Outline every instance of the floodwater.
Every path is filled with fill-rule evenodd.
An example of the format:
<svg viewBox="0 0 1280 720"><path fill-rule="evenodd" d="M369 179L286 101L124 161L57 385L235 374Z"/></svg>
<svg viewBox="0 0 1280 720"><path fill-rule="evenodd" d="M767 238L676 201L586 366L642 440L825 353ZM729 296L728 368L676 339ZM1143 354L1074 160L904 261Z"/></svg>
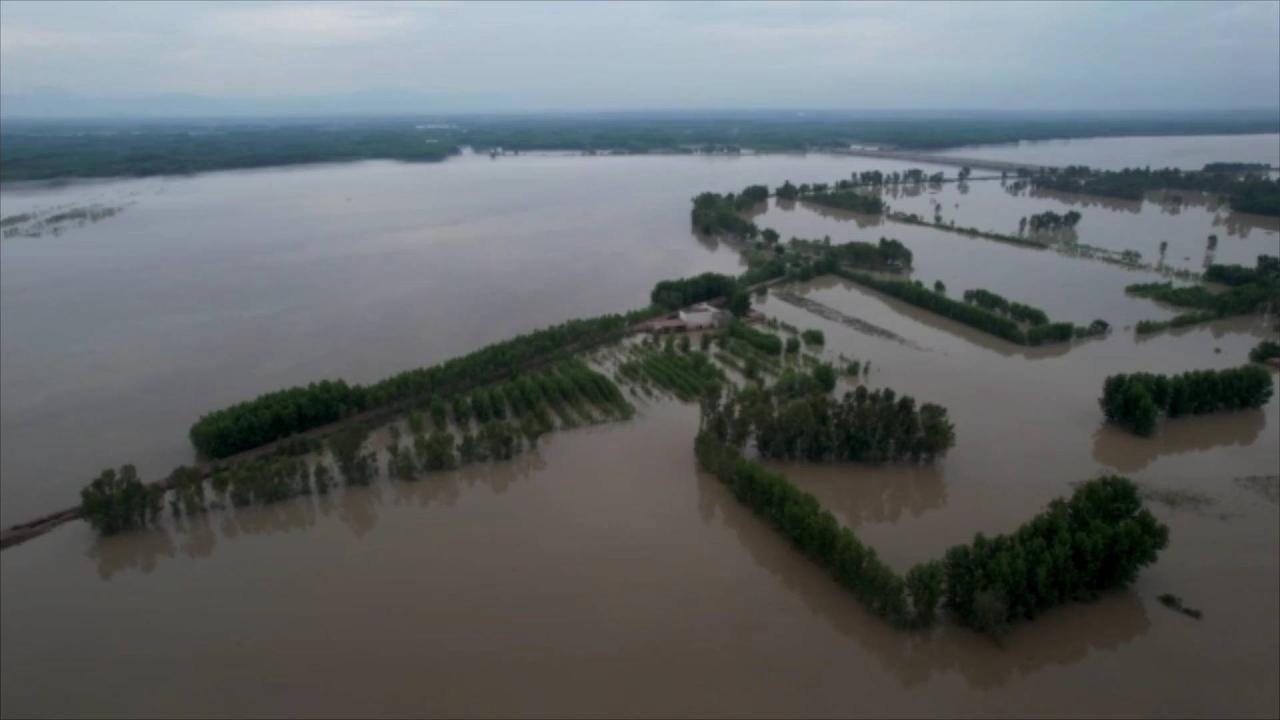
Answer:
<svg viewBox="0 0 1280 720"><path fill-rule="evenodd" d="M1021 349L832 277L790 289L904 339L867 335L767 295L758 305L768 316L826 332L825 354L871 361L868 382L946 406L957 427L957 447L934 467L779 465L901 571L981 532L1008 532L1078 481L1106 472L1125 473L1152 490L1195 492L1212 499L1207 506L1150 505L1171 530L1172 544L1131 589L1061 608L1016 629L1001 647L946 622L928 633L899 633L875 618L694 465L696 408L667 401L639 401L635 420L557 433L517 461L258 508L212 512L194 523L100 541L80 522L0 554L0 695L3 715L723 715L1276 716L1280 708L1280 507L1243 477L1280 475L1280 397L1260 410L1165 422L1154 439L1138 438L1104 425L1095 400L1108 373L1238 366L1258 339L1277 336L1267 318L1240 318L1137 340L1125 330L1069 347ZM183 392L118 391L116 407L60 427L36 415L25 454L53 465L80 442L113 448L96 434L115 424L144 437L150 413L205 410L235 396L331 374L368 379L537 325L581 314L588 298L609 311L641 304L653 279L737 266L730 248L701 245L687 233L688 198L699 190L843 175L865 164L830 158L534 158L421 166L383 164L217 175L169 182L151 211L147 195L116 218L58 238L108 264L118 243L122 289L77 266L44 294L21 282L31 302L76 310L75 299L120 300L132 280L151 301L127 306L145 318L163 316L161 278L133 268L151 249L173 268L188 259L164 237L254 281L206 301L161 341L95 307L107 329L85 344L88 364L123 340L160 343L97 377L169 375ZM951 294L982 285L1079 323L1100 315L1116 325L1170 311L1122 294L1123 284L1156 275L904 225L930 234L896 233L916 252L917 278L946 281ZM34 310L10 307L10 280L56 271L77 253L29 245L18 265L4 242L4 353L52 362L56 334L22 349L9 319ZM37 476L10 472L11 397L24 397L5 362L5 500L66 497L84 478L47 475L50 490L34 492ZM222 222L273 227L248 238L229 232L225 255L194 216L238 184L252 182ZM489 254L462 269L496 266L497 282L451 280L431 252L438 245L488 243ZM157 452L122 434L103 464L139 457L159 467L180 447L188 419L158 426ZM523 204L526 191L558 209L502 220L502 241L492 240L476 194L487 187L492 197ZM768 226L843 227L864 240L888 233L800 209L767 211ZM317 199L345 184L325 175L355 175L350 191L381 207L357 223ZM166 342L198 350L227 337L226 357L186 366L187 355L155 356ZM1170 591L1206 615L1198 622L1164 608L1155 598ZM163 212L178 185L222 182ZM563 216L577 185L599 204L577 208L589 221ZM423 186L476 204L445 222L452 205ZM194 261L188 283L212 287L223 273L200 273ZM64 401L83 414L96 402L69 390ZM319 273L336 300L301 278ZM256 321L260 336L223 326ZM480 319L507 324L489 334ZM622 184L613 198L599 186Z"/></svg>
<svg viewBox="0 0 1280 720"><path fill-rule="evenodd" d="M1055 166L1082 165L1100 169L1116 170L1133 167L1174 168L1197 170L1212 162L1240 162L1267 163L1273 167L1280 166L1280 134L1246 134L1187 137L1123 137L1029 141L1007 144L963 147L945 151L939 154L965 158Z"/></svg>
<svg viewBox="0 0 1280 720"><path fill-rule="evenodd" d="M1197 193L1180 193L1176 202L1171 193L1153 194L1140 202L1028 189L1014 190L1012 178L1009 184L987 180L884 190L883 197L893 211L915 214L931 224L940 215L943 225L1018 236L1020 219L1049 210L1061 214L1074 210L1083 216L1074 230L1054 235L1023 235L1034 240L1085 244L1119 253L1127 250L1140 253L1142 262L1174 269L1200 272L1211 263L1238 264L1252 267L1260 254L1280 255L1280 218L1233 212L1223 203L1217 203ZM784 238L831 236L833 242L884 236L929 243L928 238L954 237L953 243L965 241L965 237L941 230L797 202L771 200L767 212L755 216L756 223L777 229ZM1217 236L1217 243L1210 248L1209 235ZM810 217L816 214L827 223ZM1161 243L1167 243L1162 256Z"/></svg>
<svg viewBox="0 0 1280 720"><path fill-rule="evenodd" d="M75 503L81 486L106 466L134 461L145 478L193 460L186 430L201 414L282 387L331 377L367 383L408 368L431 364L560 320L641 308L656 281L705 271L740 272L737 253L691 235L688 216L692 195L708 189L731 192L754 182L777 184L789 178L845 176L863 164L826 156L774 156L733 158L524 156L497 160L471 155L436 164L360 163L0 191L0 217L53 206L128 205L110 219L53 236L5 238L0 244L0 443L0 523L7 525Z"/></svg>

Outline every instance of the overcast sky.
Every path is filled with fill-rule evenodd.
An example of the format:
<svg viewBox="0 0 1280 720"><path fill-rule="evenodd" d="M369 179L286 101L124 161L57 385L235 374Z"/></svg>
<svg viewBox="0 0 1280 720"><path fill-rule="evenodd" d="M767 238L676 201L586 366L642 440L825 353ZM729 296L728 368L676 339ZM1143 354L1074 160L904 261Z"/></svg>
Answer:
<svg viewBox="0 0 1280 720"><path fill-rule="evenodd" d="M115 96L179 93L245 98L356 93L424 95L448 110L597 110L754 108L911 109L1210 109L1280 106L1280 2L898 4L490 3L32 3L0 1L0 87L8 95L50 88L84 95Z"/></svg>

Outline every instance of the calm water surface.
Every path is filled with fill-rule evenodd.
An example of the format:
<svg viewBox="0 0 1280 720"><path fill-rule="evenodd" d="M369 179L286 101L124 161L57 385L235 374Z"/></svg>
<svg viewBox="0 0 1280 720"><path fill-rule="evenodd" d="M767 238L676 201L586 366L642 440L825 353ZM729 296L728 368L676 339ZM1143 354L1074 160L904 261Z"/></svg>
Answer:
<svg viewBox="0 0 1280 720"><path fill-rule="evenodd" d="M1106 374L1141 369L1162 372L1238 365L1258 339L1276 336L1267 319L1240 319L1137 340L1127 331L1067 348L1021 349L831 277L793 287L794 292L892 332L902 341L863 334L770 296L759 304L768 315L826 332L826 354L871 361L869 382L949 407L959 444L935 467L779 466L902 570L980 532L1008 532L1075 482L1103 472L1125 472L1151 490L1201 493L1207 506L1150 505L1172 529L1172 545L1132 588L1020 625L1002 648L946 622L928 634L891 631L694 466L696 408L667 401L641 401L634 421L558 433L518 461L259 508L213 512L193 522L101 541L81 522L0 554L1 714L480 715L690 714L713 715L1276 715L1280 710L1280 506L1241 477L1280 474L1280 398L1257 411L1167 422L1151 440L1103 426L1095 400ZM695 191L839 176L874 165L833 158L527 158L408 166L385 163L108 184L3 196L6 205L67 201L61 193L140 193L123 215L61 236L3 242L4 513L7 520L69 502L84 479L103 465L132 459L155 472L188 458L184 430L199 412L284 384L337 375L364 381L559 319L638 306L656 278L737 268L737 254L688 235L687 202ZM944 280L952 293L985 286L1079 323L1100 315L1117 326L1170 311L1123 295L1123 285L1155 275L910 226L868 227L801 207L768 209L757 221L788 234L902 238L916 252L917 278ZM1199 623L1163 608L1154 598L1171 591L1206 613Z"/></svg>
<svg viewBox="0 0 1280 720"><path fill-rule="evenodd" d="M1117 170L1130 167L1175 168L1197 170L1212 162L1253 162L1280 166L1280 134L1252 134L1185 137L1125 137L1029 141L1000 145L971 146L945 151L941 154L959 157L1055 166L1084 165L1101 169Z"/></svg>

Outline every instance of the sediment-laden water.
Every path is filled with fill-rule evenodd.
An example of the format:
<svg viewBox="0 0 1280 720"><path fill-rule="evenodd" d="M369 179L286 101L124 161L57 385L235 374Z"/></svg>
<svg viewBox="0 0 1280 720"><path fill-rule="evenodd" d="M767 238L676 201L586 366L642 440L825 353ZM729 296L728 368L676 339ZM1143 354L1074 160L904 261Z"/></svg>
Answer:
<svg viewBox="0 0 1280 720"><path fill-rule="evenodd" d="M1071 346L1019 348L833 277L786 288L839 313L833 320L768 295L757 303L768 316L826 333L825 356L871 361L865 382L948 407L958 445L936 466L778 465L901 571L981 532L1007 532L1088 476L1123 472L1163 498L1194 492L1209 502L1148 501L1172 532L1172 544L1132 588L1019 625L1002 646L946 622L929 633L899 633L870 614L694 464L695 406L638 399L636 419L556 433L518 460L259 507L213 511L195 520L103 540L79 522L0 554L0 692L3 716L75 714L540 715L1276 715L1280 710L1280 510L1273 491L1280 471L1280 397L1260 410L1165 422L1150 440L1104 425L1096 400L1108 373L1238 366L1258 339L1276 336L1270 318L1242 318L1137 340L1123 325L1173 314L1122 289L1157 275L898 223L866 227L801 206L769 209L754 220L784 233L846 240L898 236L916 253L916 278L945 281L951 294L983 286L1081 324L1099 316L1113 323L1111 335ZM184 432L199 413L280 386L334 375L365 381L551 322L642 305L655 279L739 267L732 248L699 243L688 231L688 199L698 191L834 177L891 164L842 157L590 158L536 156L412 166L375 163L4 192L4 210L138 193L120 215L55 236L2 241L3 514L6 523L65 504L99 467L132 460L152 475L191 457ZM992 228L1049 200L1010 196L989 182ZM1155 601L1169 591L1205 613L1197 622ZM1135 212L1087 208L1085 224ZM892 333L866 333L850 317Z"/></svg>

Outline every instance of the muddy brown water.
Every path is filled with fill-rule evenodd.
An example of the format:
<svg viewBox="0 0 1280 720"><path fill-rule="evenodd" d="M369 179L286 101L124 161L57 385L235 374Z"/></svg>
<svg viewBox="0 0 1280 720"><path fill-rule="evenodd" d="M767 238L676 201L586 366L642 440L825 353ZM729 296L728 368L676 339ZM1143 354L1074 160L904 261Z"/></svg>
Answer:
<svg viewBox="0 0 1280 720"><path fill-rule="evenodd" d="M1104 376L1136 368L1161 372L1241 364L1250 346L1275 334L1265 318L1244 318L1138 340L1122 331L1068 348L1018 348L832 277L788 288L849 316L891 330L907 343L860 332L767 296L765 312L799 327L820 327L828 337L824 355L872 362L867 382L948 406L958 445L937 466L778 466L903 571L976 533L1008 532L1074 483L1103 472L1123 472L1151 488L1200 492L1214 501L1206 508L1151 505L1172 530L1172 545L1136 584L1089 604L1076 603L1018 627L1001 648L947 622L928 633L897 633L867 612L694 465L696 407L640 400L635 420L556 433L536 452L506 463L265 507L212 512L190 523L103 540L80 522L0 554L0 715L1274 715L1280 713L1280 507L1235 478L1280 474L1280 398L1259 410L1163 423L1152 439L1137 438L1103 424L1096 400ZM312 213L343 224L341 210L297 200L274 243L230 235L227 242L258 259L298 251L305 259L344 249L366 286L338 283L325 299L317 289L302 296L321 303L265 311L259 322L278 331L301 322L298 333L242 338L217 362L184 366L186 355L126 354L144 367L118 366L134 383L168 372L188 390L167 394L116 390L116 405L76 421L25 420L39 430L12 435L37 445L25 452L56 464L69 426L105 453L117 444L107 463L148 456L161 466L179 446L186 421L159 431L155 452L130 440L163 423L139 420L259 382L254 368L276 368L270 379L363 369L373 375L407 365L396 349L416 343L421 358L503 329L477 327L427 302L447 275L415 246L460 228L326 236ZM338 183L322 174L355 172L371 203L420 172L474 172L476 187L541 179L566 193L571 176L591 187L607 175L632 188L632 202L663 216L646 239L622 233L557 241L569 221L549 210L542 228L533 220L508 222L512 236L598 260L618 287L584 292L623 299L628 265L685 264L670 276L737 264L729 248L700 245L686 233L688 191L815 176L853 163L814 157L718 162L687 158L521 158L529 170L460 159L458 169L378 164L202 177L169 183L213 183L186 200L180 218L247 181L287 198ZM1096 263L939 233L909 242L924 280L1032 293L1055 318L1086 321L1097 311L1114 323L1161 316L1161 308L1116 292L1135 273ZM537 324L555 320L557 296L520 283L555 276L533 248L497 298L446 285L476 302L476 317ZM53 271L75 251L4 245L4 356L53 358L53 334L13 349L8 319L37 311L8 307L18 268ZM34 281L16 283L37 306L82 307L54 296L127 298L112 285L31 290ZM5 365L5 463L11 462L11 421L41 403L24 396ZM158 232L137 227L109 236L137 263L147 256L135 235L153 231L150 250L180 264ZM5 464L4 498L56 497ZM286 269L320 271L307 260L234 265L262 283ZM111 265L107 237L58 239ZM1172 591L1206 616L1198 622L1164 608L1155 600ZM172 326L168 343L193 347L223 339ZM363 221L409 223L403 197ZM621 197L598 209L590 226L634 212ZM251 306L278 293L262 284L246 299L227 293L230 308ZM219 255L215 237L194 232L191 253ZM345 321L358 333L387 332L383 343L341 337ZM102 232L147 207L145 199L91 232ZM140 269L123 274L143 284L143 296L162 296ZM629 247L656 242L670 257L654 258ZM107 346L148 335L102 332ZM395 332L414 325L437 329L411 340ZM71 369L103 354L87 338L88 359L68 358ZM72 408L93 408L95 399L63 395ZM263 200L247 190L236 202L256 209Z"/></svg>
<svg viewBox="0 0 1280 720"><path fill-rule="evenodd" d="M1280 166L1280 134L1246 134L1187 137L1170 137L1150 136L1029 141L1007 144L963 147L939 153L957 157L1051 166L1084 165L1095 168L1114 170L1133 167L1174 168L1197 170L1212 162L1240 162L1267 163L1274 167Z"/></svg>

